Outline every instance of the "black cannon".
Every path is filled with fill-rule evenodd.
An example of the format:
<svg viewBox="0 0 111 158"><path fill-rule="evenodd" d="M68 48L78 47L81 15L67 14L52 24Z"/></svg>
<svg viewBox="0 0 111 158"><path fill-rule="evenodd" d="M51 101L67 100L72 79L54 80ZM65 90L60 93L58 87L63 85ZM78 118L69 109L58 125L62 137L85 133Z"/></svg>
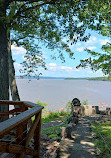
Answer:
<svg viewBox="0 0 111 158"><path fill-rule="evenodd" d="M81 114L81 106L80 108L81 105L80 100L78 98L74 98L72 101L71 106L71 114L73 117L77 117L78 118Z"/></svg>

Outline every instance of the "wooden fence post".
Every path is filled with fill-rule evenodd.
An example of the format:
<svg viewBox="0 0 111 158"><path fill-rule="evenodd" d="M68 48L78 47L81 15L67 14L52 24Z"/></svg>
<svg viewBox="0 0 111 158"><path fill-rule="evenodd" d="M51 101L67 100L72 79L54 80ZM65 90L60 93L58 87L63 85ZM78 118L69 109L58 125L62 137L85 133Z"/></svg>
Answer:
<svg viewBox="0 0 111 158"><path fill-rule="evenodd" d="M23 139L26 137L27 133L27 122L25 122L21 123L21 124L17 126L16 131L16 143L19 144L25 145L25 141L27 140ZM20 154L16 154L16 158L24 158L24 153ZM28 110L28 108L22 105L21 112L23 112L27 110ZM26 132L25 133L25 131L26 131Z"/></svg>
<svg viewBox="0 0 111 158"><path fill-rule="evenodd" d="M33 158L40 158L40 138L41 124L41 112L39 113L40 117L40 118L34 133L34 149L37 150L38 154L36 157ZM35 120L37 116L38 118L38 115L36 115L35 118Z"/></svg>

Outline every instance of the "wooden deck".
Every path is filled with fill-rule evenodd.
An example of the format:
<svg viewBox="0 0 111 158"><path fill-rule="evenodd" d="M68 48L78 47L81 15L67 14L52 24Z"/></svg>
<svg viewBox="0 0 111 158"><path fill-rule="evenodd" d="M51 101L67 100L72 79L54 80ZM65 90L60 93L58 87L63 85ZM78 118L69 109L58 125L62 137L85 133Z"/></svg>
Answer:
<svg viewBox="0 0 111 158"><path fill-rule="evenodd" d="M15 107L14 109L4 113L0 114L0 118L2 118L6 116L9 116L10 119L7 120L0 123L0 154L1 152L0 158L6 158L8 155L8 158L14 158L12 157L19 158L24 158L28 155L30 155L32 157L37 157L39 158L40 150L40 139L41 121L41 114L43 107L39 105L29 102L24 102L6 101L0 100L0 104L3 106L6 105L10 106L11 105L19 105L19 109Z"/></svg>

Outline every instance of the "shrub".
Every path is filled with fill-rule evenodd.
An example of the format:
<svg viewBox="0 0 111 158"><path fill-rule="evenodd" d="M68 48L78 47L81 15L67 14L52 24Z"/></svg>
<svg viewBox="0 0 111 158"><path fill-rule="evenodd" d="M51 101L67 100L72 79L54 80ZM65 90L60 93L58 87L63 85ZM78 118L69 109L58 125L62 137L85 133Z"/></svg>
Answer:
<svg viewBox="0 0 111 158"><path fill-rule="evenodd" d="M68 112L69 111L71 110L71 101L67 101L69 102L66 104L66 108Z"/></svg>
<svg viewBox="0 0 111 158"><path fill-rule="evenodd" d="M43 103L39 101L37 101L36 104L43 106L44 106L43 112L47 112L47 104L45 103Z"/></svg>
<svg viewBox="0 0 111 158"><path fill-rule="evenodd" d="M83 103L80 104L84 105L88 105L88 100L87 99L81 102Z"/></svg>

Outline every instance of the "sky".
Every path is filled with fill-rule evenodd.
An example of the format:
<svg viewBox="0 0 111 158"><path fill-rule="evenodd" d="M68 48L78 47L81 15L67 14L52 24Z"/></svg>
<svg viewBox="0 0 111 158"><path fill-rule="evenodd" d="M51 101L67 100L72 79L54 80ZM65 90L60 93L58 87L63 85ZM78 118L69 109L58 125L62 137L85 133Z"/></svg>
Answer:
<svg viewBox="0 0 111 158"><path fill-rule="evenodd" d="M79 65L81 59L84 59L89 57L89 55L84 49L88 48L89 49L97 52L101 52L102 51L101 49L102 45L107 44L105 43L110 42L110 38L109 40L108 37L104 37L101 35L100 35L94 31L90 31L88 32L92 35L91 36L87 42L77 42L76 44L72 45L69 44L69 46L74 53L74 58L76 59L70 59L68 53L67 53L63 51L63 52L65 59L65 63L62 63L62 62L59 57L55 60L51 58L51 54L56 53L56 57L58 54L57 50L52 51L46 48L44 47L46 46L42 46L43 57L45 58L46 65L48 70L43 70L41 67L38 71L42 73L42 76L59 77L72 77L76 78L81 77L81 78L88 77L95 77L102 76L104 75L101 70L94 72L89 68L85 69L81 68L77 69L76 66ZM15 60L14 67L15 65L16 75L17 76L22 75L19 71L22 67L22 65L20 63L24 61L24 56L26 52L26 50L22 47L17 47L16 45L12 45L11 47L12 51L13 60ZM63 39L63 41L67 40L68 39Z"/></svg>

